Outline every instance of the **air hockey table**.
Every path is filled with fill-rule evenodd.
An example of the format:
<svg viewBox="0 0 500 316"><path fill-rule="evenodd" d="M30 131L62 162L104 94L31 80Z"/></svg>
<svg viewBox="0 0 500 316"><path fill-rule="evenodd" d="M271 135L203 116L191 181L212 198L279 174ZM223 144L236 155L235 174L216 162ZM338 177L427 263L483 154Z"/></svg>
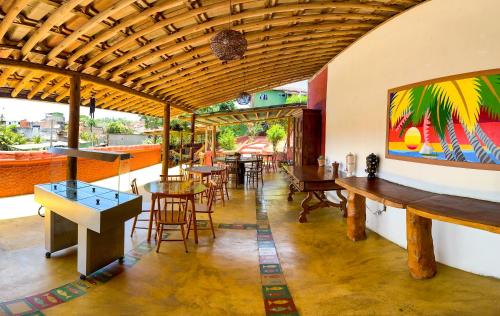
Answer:
<svg viewBox="0 0 500 316"><path fill-rule="evenodd" d="M103 267L116 260L123 261L124 251L124 230L126 221L140 214L142 207L142 196L117 191L97 186L77 180L69 180L60 182L35 185L35 200L45 208L45 237L46 257L50 258L52 253L76 245L78 249L77 269L82 279Z"/></svg>

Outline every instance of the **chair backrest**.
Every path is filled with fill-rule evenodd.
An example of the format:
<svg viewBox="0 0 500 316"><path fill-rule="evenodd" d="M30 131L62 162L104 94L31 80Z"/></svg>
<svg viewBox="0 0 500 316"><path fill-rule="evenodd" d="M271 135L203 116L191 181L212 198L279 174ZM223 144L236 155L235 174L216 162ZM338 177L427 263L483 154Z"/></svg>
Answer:
<svg viewBox="0 0 500 316"><path fill-rule="evenodd" d="M140 195L139 194L136 178L135 178L131 181L131 185L132 193L136 195Z"/></svg>
<svg viewBox="0 0 500 316"><path fill-rule="evenodd" d="M225 170L223 168L222 170L218 170L214 171L211 172L211 179L216 185L220 186L224 181Z"/></svg>
<svg viewBox="0 0 500 316"><path fill-rule="evenodd" d="M215 201L215 192L217 187L217 183L212 180L209 180L209 184L207 200L207 207L208 211L212 210L214 199Z"/></svg>
<svg viewBox="0 0 500 316"><path fill-rule="evenodd" d="M163 182L180 182L184 181L184 175L167 175L161 174L160 177L160 181Z"/></svg>
<svg viewBox="0 0 500 316"><path fill-rule="evenodd" d="M158 222L169 223L175 224L176 223L186 222L188 205L189 199L187 195L181 195L171 196L167 194L157 194L153 207L156 212L157 216L156 218Z"/></svg>

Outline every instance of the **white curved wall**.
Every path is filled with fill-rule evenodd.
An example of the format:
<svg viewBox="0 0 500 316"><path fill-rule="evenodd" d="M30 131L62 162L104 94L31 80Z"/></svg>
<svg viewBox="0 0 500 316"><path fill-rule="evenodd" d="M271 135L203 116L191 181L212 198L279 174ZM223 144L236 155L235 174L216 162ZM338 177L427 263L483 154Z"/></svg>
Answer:
<svg viewBox="0 0 500 316"><path fill-rule="evenodd" d="M429 79L485 69L500 68L500 0L432 0L416 7L385 23L362 38L328 64L328 78L326 130L326 154L330 161L344 161L347 153L352 152L357 155L357 176L364 176L365 158L371 151L381 156L380 177L403 184L431 191L491 200L500 202L500 172L447 167L384 159L387 94L387 89ZM480 274L500 277L500 235L456 225L433 221L433 232L436 257L439 262L468 271ZM371 212L379 207L375 202L368 202L367 227L401 246L406 248L405 210L389 208L385 214L375 215Z"/></svg>

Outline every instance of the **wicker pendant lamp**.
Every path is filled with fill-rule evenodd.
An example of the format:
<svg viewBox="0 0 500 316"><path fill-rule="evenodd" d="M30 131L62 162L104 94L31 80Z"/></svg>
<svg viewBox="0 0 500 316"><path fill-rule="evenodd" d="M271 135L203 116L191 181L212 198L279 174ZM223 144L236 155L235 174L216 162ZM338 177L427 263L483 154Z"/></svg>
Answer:
<svg viewBox="0 0 500 316"><path fill-rule="evenodd" d="M228 61L232 60L241 59L246 51L247 47L247 41L243 33L233 30L231 30L231 16L232 6L230 0L229 15L229 26L227 30L223 30L217 33L211 40L210 46L215 56L219 59L223 61Z"/></svg>

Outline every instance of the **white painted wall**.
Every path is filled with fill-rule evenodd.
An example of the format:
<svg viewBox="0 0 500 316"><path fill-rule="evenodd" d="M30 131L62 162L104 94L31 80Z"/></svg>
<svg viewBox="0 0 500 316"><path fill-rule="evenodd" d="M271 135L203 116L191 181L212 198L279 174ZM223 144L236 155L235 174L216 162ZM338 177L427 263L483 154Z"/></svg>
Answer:
<svg viewBox="0 0 500 316"><path fill-rule="evenodd" d="M500 0L432 0L416 7L387 22L365 36L329 63L327 101L326 154L330 161L344 161L346 153L351 152L357 154L357 176L364 176L365 158L369 153L374 152L381 157L379 176L385 179L425 190L490 200L500 202L500 172L438 166L385 159L385 138L387 89L439 77L487 69L500 68ZM433 230L436 257L439 262L468 271L480 274L500 277L500 235L456 225L434 221ZM378 216L371 213L381 206L369 201L367 213L367 227L401 246L406 248L405 210L388 208L386 213Z"/></svg>

